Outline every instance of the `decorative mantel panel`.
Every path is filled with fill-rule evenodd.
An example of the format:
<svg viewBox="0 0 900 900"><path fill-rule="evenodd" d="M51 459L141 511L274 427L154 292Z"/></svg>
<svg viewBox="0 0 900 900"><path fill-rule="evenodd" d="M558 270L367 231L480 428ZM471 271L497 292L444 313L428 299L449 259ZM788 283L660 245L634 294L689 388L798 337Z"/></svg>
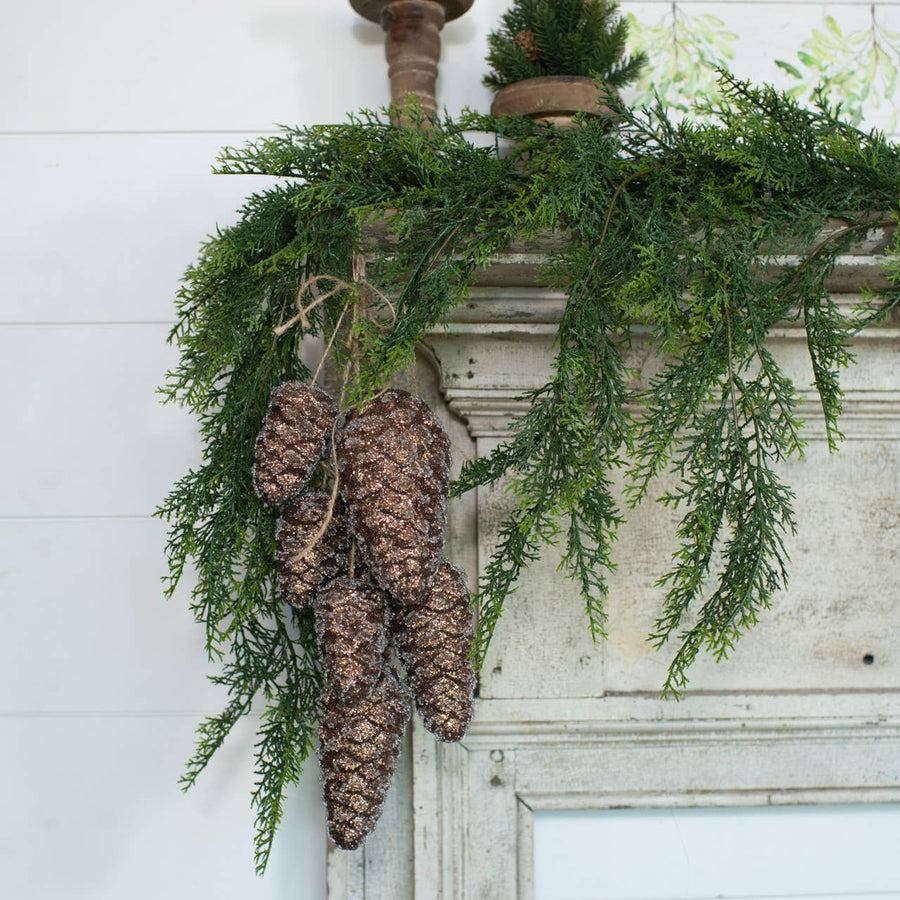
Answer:
<svg viewBox="0 0 900 900"><path fill-rule="evenodd" d="M610 581L608 641L592 644L577 592L557 571L558 559L551 551L529 569L507 604L483 670L475 721L460 746L438 745L420 730L415 732L381 826L358 855L334 851L329 858L329 897L353 900L526 900L534 895L531 825L534 810L900 801L900 607L896 587L900 571L900 322L892 320L860 337L854 349L860 364L843 373L845 440L839 453L829 454L801 327L784 327L770 344L802 394L806 456L785 466L786 481L795 488L798 535L790 542L791 584L724 664L700 657L690 671L690 687L681 703L657 699L670 657L646 642L663 595L655 584L674 549L675 514L649 501L629 515L617 545L618 570ZM540 267L559 245L552 237L507 252L485 270L446 330L431 336L426 351L437 365L431 400L441 396L457 454L486 454L508 434L510 420L524 409L522 394L547 382L564 295L538 286ZM483 489L452 510L449 551L475 574L487 561L511 499L500 489ZM838 303L850 309L860 301L863 286L887 286L879 265L889 230L875 229L839 259L828 285ZM630 352L637 379L646 379L658 364L638 337ZM418 388L429 399L424 366Z"/></svg>

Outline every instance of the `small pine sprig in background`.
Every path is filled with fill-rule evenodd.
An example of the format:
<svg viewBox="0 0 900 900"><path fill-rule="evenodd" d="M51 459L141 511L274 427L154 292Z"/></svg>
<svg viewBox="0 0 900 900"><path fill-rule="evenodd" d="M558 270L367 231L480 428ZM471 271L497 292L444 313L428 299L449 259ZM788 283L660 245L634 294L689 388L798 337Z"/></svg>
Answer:
<svg viewBox="0 0 900 900"><path fill-rule="evenodd" d="M599 80L611 87L619 88L635 80L647 60L644 53L625 56L625 45L628 33L628 21L618 14L618 4L601 0L516 0L501 18L501 27L488 35L488 63L493 71L484 77L484 84L495 90L512 83L533 77L556 75L588 76Z"/></svg>

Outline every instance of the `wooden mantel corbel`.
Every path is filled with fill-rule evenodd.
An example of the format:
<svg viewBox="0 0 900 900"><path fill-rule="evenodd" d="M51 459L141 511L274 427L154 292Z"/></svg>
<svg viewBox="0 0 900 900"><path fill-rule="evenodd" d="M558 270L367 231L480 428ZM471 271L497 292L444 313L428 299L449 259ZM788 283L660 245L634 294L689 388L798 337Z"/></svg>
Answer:
<svg viewBox="0 0 900 900"><path fill-rule="evenodd" d="M454 311L447 328L432 333L426 341L440 369L441 388L449 407L465 421L473 438L508 436L510 420L525 410L521 395L547 383L555 353L556 330L565 302L564 293L541 286L540 270L562 247L566 236L548 234L526 244L510 247L479 273L465 305ZM864 286L874 289L891 289L883 268L884 252L893 235L893 226L875 227L840 256L826 284L838 303L850 309L859 304ZM849 371L844 378L847 397L844 415L858 422L867 433L886 417L900 419L900 390L873 386L881 367L894 365L885 359L883 366L873 359L856 373ZM808 409L800 413L814 421L819 413L817 396L808 376L805 358L805 333L800 325L779 330L772 337L778 343ZM900 330L894 326L871 330L858 338L862 345L900 339ZM631 363L644 371L654 363L638 338L632 349ZM845 224L836 219L812 242L811 247ZM786 254L777 258L778 266L793 266L801 256ZM870 355L863 347L857 354Z"/></svg>

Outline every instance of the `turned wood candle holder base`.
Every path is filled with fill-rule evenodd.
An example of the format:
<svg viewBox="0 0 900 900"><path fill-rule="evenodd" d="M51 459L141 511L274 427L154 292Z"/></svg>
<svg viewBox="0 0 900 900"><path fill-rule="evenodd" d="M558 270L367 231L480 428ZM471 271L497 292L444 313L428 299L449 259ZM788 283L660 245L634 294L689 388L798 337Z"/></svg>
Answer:
<svg viewBox="0 0 900 900"><path fill-rule="evenodd" d="M436 111L435 87L440 53L440 32L445 22L459 17L471 7L473 0L350 0L351 6L364 18L381 24L386 33L385 46L391 90L391 107L399 108L411 100L418 104L424 116L431 117ZM400 112L395 117L400 124L410 124Z"/></svg>
<svg viewBox="0 0 900 900"><path fill-rule="evenodd" d="M614 121L615 110L602 101L616 95L613 88L600 86L595 79L579 76L539 76L508 84L497 92L491 108L492 116L520 115L561 128L573 127L573 118L578 113L609 117L610 127Z"/></svg>

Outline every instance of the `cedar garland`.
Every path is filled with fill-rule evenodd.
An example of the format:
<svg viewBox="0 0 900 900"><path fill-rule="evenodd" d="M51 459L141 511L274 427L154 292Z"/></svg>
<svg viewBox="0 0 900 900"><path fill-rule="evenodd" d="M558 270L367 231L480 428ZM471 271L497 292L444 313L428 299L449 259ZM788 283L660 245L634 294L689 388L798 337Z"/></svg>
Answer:
<svg viewBox="0 0 900 900"><path fill-rule="evenodd" d="M202 724L184 782L191 785L239 719L255 706L263 714L257 760L257 866L264 870L288 787L315 746L323 681L312 610L289 607L278 596L275 554L278 511L258 498L250 470L271 390L284 382L311 380L298 352L301 340L322 335L333 348L337 372L348 372L343 407L360 410L413 361L417 342L463 300L480 266L509 244L550 228L569 236L546 270L549 284L566 291L553 374L496 452L465 467L450 495L510 477L516 504L477 587L479 661L521 572L547 539L560 538L564 568L578 583L593 632L600 636L612 539L629 506L647 496L653 479L674 464L680 483L665 500L678 509L680 549L661 579L665 595L653 638L677 644L664 687L670 695L684 690L689 664L702 651L723 658L771 602L788 575L783 540L793 527L792 496L777 471L780 460L802 453L796 394L762 340L781 320L803 321L830 440L840 440L841 369L853 362L849 343L857 330L885 320L900 300L898 289L869 297L869 306L850 318L837 311L826 292L824 279L851 237L900 217L900 150L877 133L863 134L823 106L808 111L774 89L753 87L722 73L723 101L708 124L672 123L663 111L618 111L618 131L589 120L563 133L521 120L496 121L470 112L421 130L398 128L387 115L364 113L340 125L291 130L224 152L219 172L276 176L280 183L249 198L236 225L216 233L186 275L172 336L182 354L162 393L197 415L204 443L203 463L180 479L158 512L169 524L167 594L172 595L189 563L197 573L191 603L229 698L225 710ZM395 317L352 317L358 296L342 287L279 338L272 331L288 320L300 285L319 274L350 272L372 211L382 211L392 239L370 253L368 276L392 301ZM666 357L657 377L641 391L630 386L622 352L637 325L646 331L650 347ZM834 218L843 218L847 228L785 273L772 268L773 249L804 247ZM623 466L628 448L626 504L611 493L612 473ZM507 155L466 139L470 131L483 131L511 148ZM895 285L900 281L900 244L896 240L885 263ZM722 564L712 576L708 561L718 552Z"/></svg>

